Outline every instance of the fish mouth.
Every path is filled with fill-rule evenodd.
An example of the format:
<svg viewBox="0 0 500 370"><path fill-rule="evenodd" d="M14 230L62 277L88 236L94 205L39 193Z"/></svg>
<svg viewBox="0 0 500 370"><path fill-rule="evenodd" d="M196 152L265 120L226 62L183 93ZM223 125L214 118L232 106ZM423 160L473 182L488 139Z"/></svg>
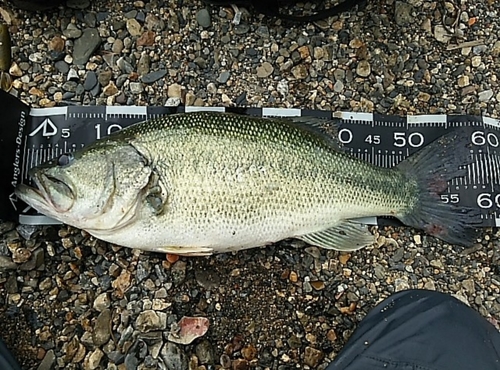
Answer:
<svg viewBox="0 0 500 370"><path fill-rule="evenodd" d="M71 187L64 181L54 176L42 173L32 174L33 186L19 184L14 192L20 199L40 212L52 215L55 213L60 213L67 212L73 205L75 199L75 195Z"/></svg>

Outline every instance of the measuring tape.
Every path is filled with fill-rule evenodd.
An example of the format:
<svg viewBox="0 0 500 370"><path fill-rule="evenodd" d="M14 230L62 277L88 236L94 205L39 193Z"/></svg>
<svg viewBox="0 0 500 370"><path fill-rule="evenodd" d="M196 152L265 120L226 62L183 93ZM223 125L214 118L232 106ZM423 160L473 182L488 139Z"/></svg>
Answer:
<svg viewBox="0 0 500 370"><path fill-rule="evenodd" d="M29 182L28 173L29 169L64 153L77 150L105 136L138 122L155 118L168 114L198 111L230 112L262 117L271 116L287 117L308 116L331 119L338 129L338 139L343 145L343 149L354 156L378 166L390 168L450 130L458 129L470 132L471 151L474 162L467 167L468 171L465 177L451 181L447 191L441 195L441 201L474 208L480 211L481 225L485 227L500 226L500 157L500 124L497 120L486 117L459 115L386 116L376 114L294 109L267 108L181 107L98 106L70 106L38 109L30 109L23 125L23 134L16 136L16 153L20 151L17 169L19 182ZM11 198L11 203L16 209L19 222L26 224L55 224L57 221L35 213L30 209L19 209ZM366 218L361 221L370 224L384 224L388 220L384 218Z"/></svg>

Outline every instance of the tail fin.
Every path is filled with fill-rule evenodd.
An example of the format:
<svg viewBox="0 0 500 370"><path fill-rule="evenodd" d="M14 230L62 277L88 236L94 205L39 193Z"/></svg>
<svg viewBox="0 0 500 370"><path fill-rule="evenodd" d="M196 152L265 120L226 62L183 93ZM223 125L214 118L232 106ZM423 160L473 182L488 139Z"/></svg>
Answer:
<svg viewBox="0 0 500 370"><path fill-rule="evenodd" d="M481 222L478 210L456 204L442 202L440 195L448 189L448 181L467 175L464 166L470 164L473 160L470 151L470 145L469 134L467 130L461 130L446 134L425 147L399 164L396 168L406 174L408 178L416 181L418 188L418 200L413 207L399 219L406 225L421 229L432 235L452 244L470 246L476 241L477 235L476 225Z"/></svg>

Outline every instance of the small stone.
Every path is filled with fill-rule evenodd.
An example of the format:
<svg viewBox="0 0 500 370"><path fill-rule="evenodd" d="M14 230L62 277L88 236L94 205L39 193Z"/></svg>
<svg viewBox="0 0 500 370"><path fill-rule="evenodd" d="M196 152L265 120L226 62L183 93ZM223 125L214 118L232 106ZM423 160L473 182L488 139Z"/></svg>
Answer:
<svg viewBox="0 0 500 370"><path fill-rule="evenodd" d="M182 94L182 86L178 84L171 84L173 85L169 85L167 91L167 96L171 98L180 98Z"/></svg>
<svg viewBox="0 0 500 370"><path fill-rule="evenodd" d="M94 370L98 368L101 361L104 355L103 351L101 349L97 348L88 356L87 360L84 364L84 369L87 370Z"/></svg>
<svg viewBox="0 0 500 370"><path fill-rule="evenodd" d="M476 67L475 68L480 66L481 64L481 56L475 56L471 58L471 63L472 67Z"/></svg>
<svg viewBox="0 0 500 370"><path fill-rule="evenodd" d="M150 58L148 54L147 53L143 53L140 58L137 64L137 71L138 75L142 77L142 76L146 75L149 71L150 65Z"/></svg>
<svg viewBox="0 0 500 370"><path fill-rule="evenodd" d="M94 309L95 309L100 312L104 311L105 309L109 308L110 304L110 298L108 293L100 293L95 299L93 305Z"/></svg>
<svg viewBox="0 0 500 370"><path fill-rule="evenodd" d="M361 60L358 64L356 68L356 74L361 77L367 77L369 76L371 72L371 68L370 63L366 60Z"/></svg>
<svg viewBox="0 0 500 370"><path fill-rule="evenodd" d="M150 72L145 75L142 77L142 81L147 84L149 84L153 83L158 80L163 78L167 73L167 71L165 70L158 70L156 71Z"/></svg>
<svg viewBox="0 0 500 370"><path fill-rule="evenodd" d="M158 312L151 310L142 311L138 316L136 320L136 328L143 333L156 330L164 330L166 327L166 314L162 312Z"/></svg>
<svg viewBox="0 0 500 370"><path fill-rule="evenodd" d="M112 283L113 288L115 288L115 294L120 298L122 298L125 292L130 288L131 282L131 273L124 269L118 277Z"/></svg>
<svg viewBox="0 0 500 370"><path fill-rule="evenodd" d="M141 26L137 20L133 18L129 18L131 19L127 19L126 23L126 27L130 35L134 37L135 36L140 36L142 27Z"/></svg>
<svg viewBox="0 0 500 370"><path fill-rule="evenodd" d="M83 65L87 62L90 57L101 44L101 39L97 29L88 28L84 30L82 36L74 41L73 57L74 63L78 65Z"/></svg>
<svg viewBox="0 0 500 370"><path fill-rule="evenodd" d="M78 74L75 69L71 68L70 68L67 75L67 80L70 81L74 81L78 82L79 81L79 77Z"/></svg>
<svg viewBox="0 0 500 370"><path fill-rule="evenodd" d="M18 269L17 268L18 265L12 261L12 259L6 256L1 256L0 254L0 271L5 271Z"/></svg>
<svg viewBox="0 0 500 370"><path fill-rule="evenodd" d="M469 85L470 81L469 82L469 77L467 75L463 75L458 78L458 82L457 82L459 87L464 87Z"/></svg>
<svg viewBox="0 0 500 370"><path fill-rule="evenodd" d="M395 5L394 16L397 25L403 26L411 23L414 22L414 18L412 14L414 11L414 7L406 2L400 1L396 1Z"/></svg>
<svg viewBox="0 0 500 370"><path fill-rule="evenodd" d="M172 277L174 284L178 285L182 283L185 279L186 275L186 270L187 266L186 262L182 261L177 261L173 266L171 270L172 273Z"/></svg>
<svg viewBox="0 0 500 370"><path fill-rule="evenodd" d="M324 356L323 352L314 348L308 346L308 347L305 348L304 357L304 363L312 368L316 368L321 360L322 360Z"/></svg>
<svg viewBox="0 0 500 370"><path fill-rule="evenodd" d="M309 75L307 67L303 64L299 64L301 65L294 66L291 71L293 75L296 79L304 79Z"/></svg>
<svg viewBox="0 0 500 370"><path fill-rule="evenodd" d="M309 283L312 285L311 286L317 291L322 290L325 288L325 283L322 281L313 281Z"/></svg>
<svg viewBox="0 0 500 370"><path fill-rule="evenodd" d="M96 320L94 325L94 329L92 334L93 342L95 346L101 346L105 344L109 341L110 337L111 310L105 308L99 315Z"/></svg>
<svg viewBox="0 0 500 370"><path fill-rule="evenodd" d="M105 96L111 96L116 95L119 91L117 87L113 81L111 81L104 87L103 92Z"/></svg>
<svg viewBox="0 0 500 370"><path fill-rule="evenodd" d="M181 347L171 342L167 342L163 347L160 354L163 360L165 365L168 370L175 370L188 369L188 362L185 354Z"/></svg>
<svg viewBox="0 0 500 370"><path fill-rule="evenodd" d="M124 74L129 74L133 72L134 70L134 69L130 63L123 57L120 57L117 61L117 65Z"/></svg>
<svg viewBox="0 0 500 370"><path fill-rule="evenodd" d="M204 28L207 28L211 26L211 18L209 13L207 9L205 8L203 8L199 10L196 15L196 19L199 25Z"/></svg>
<svg viewBox="0 0 500 370"><path fill-rule="evenodd" d="M493 96L494 95L493 90L489 89L489 90L482 91L478 93L478 98L480 102L486 102L490 100Z"/></svg>
<svg viewBox="0 0 500 370"><path fill-rule="evenodd" d="M463 281L462 280L462 285L465 290L470 294L476 293L475 292L475 283L473 279L467 279Z"/></svg>
<svg viewBox="0 0 500 370"><path fill-rule="evenodd" d="M24 74L23 73L19 66L16 62L13 62L10 67L9 70L9 74L14 77L20 77Z"/></svg>
<svg viewBox="0 0 500 370"><path fill-rule="evenodd" d="M273 72L274 71L274 67L268 62L264 62L261 66L257 67L257 77L260 78L266 78L270 76Z"/></svg>
<svg viewBox="0 0 500 370"><path fill-rule="evenodd" d="M152 46L155 42L155 36L156 36L155 32L148 30L147 30L138 38L136 43L138 47L139 46Z"/></svg>
<svg viewBox="0 0 500 370"><path fill-rule="evenodd" d="M48 46L50 51L51 50L61 52L64 50L65 44L64 40L59 36L54 36L49 42Z"/></svg>
<svg viewBox="0 0 500 370"><path fill-rule="evenodd" d="M434 36L436 40L443 43L447 43L450 41L451 37L451 36L443 25L436 25L434 28Z"/></svg>
<svg viewBox="0 0 500 370"><path fill-rule="evenodd" d="M54 64L55 68L61 73L64 74L68 73L69 69L69 68L68 64L64 61L59 61L55 63Z"/></svg>
<svg viewBox="0 0 500 370"><path fill-rule="evenodd" d="M296 272L292 271L291 271L289 275L289 279L292 283L296 283L298 280L298 276Z"/></svg>
<svg viewBox="0 0 500 370"><path fill-rule="evenodd" d="M120 54L123 50L124 48L124 44L122 40L120 39L115 39L115 40L112 45L112 49L111 47L112 52L116 54Z"/></svg>
<svg viewBox="0 0 500 370"><path fill-rule="evenodd" d="M246 360L250 361L256 358L258 353L256 347L251 344L248 345L241 349L241 352L243 356Z"/></svg>
<svg viewBox="0 0 500 370"><path fill-rule="evenodd" d="M416 245L420 245L422 244L421 237L421 236L417 234L413 236L414 241Z"/></svg>
<svg viewBox="0 0 500 370"><path fill-rule="evenodd" d="M50 349L52 350L47 351L42 361L38 366L37 370L49 370L53 369L56 360L56 356L55 355L54 350Z"/></svg>
<svg viewBox="0 0 500 370"><path fill-rule="evenodd" d="M344 89L344 84L341 80L337 80L334 85L334 92L339 93L341 93Z"/></svg>
<svg viewBox="0 0 500 370"><path fill-rule="evenodd" d="M75 24L71 23L69 23L66 29L66 30L63 31L63 34L66 38L71 39L75 39L79 38L82 34L82 32Z"/></svg>
<svg viewBox="0 0 500 370"><path fill-rule="evenodd" d="M337 336L334 329L330 329L327 333L327 339L332 342L335 342L337 340Z"/></svg>
<svg viewBox="0 0 500 370"><path fill-rule="evenodd" d="M197 344L195 349L196 353L197 358L198 357L199 361L201 364L212 365L214 364L214 351L210 341L204 339L199 343Z"/></svg>
<svg viewBox="0 0 500 370"><path fill-rule="evenodd" d="M219 361L220 361L221 366L225 369L229 369L231 366L231 361L230 357L226 354L222 354Z"/></svg>
<svg viewBox="0 0 500 370"><path fill-rule="evenodd" d="M232 370L247 370L251 367L250 366L247 360L243 359L236 359L232 361Z"/></svg>
<svg viewBox="0 0 500 370"><path fill-rule="evenodd" d="M351 258L351 254L348 253L344 253L339 256L339 260L342 265L346 265L350 258Z"/></svg>
<svg viewBox="0 0 500 370"><path fill-rule="evenodd" d="M134 94L141 94L144 90L143 86L141 82L131 82L129 86L130 87L130 91Z"/></svg>
<svg viewBox="0 0 500 370"><path fill-rule="evenodd" d="M230 72L228 71L223 71L219 76L217 80L218 83L224 84L228 81L230 76Z"/></svg>
<svg viewBox="0 0 500 370"><path fill-rule="evenodd" d="M93 71L89 71L86 76L85 79L83 86L86 91L90 91L91 90L98 84L97 77L96 73Z"/></svg>

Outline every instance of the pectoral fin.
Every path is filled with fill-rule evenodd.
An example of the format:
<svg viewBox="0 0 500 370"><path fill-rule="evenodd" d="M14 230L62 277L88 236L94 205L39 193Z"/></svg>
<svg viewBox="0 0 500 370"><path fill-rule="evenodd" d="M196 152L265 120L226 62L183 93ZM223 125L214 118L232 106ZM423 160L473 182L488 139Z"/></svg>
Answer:
<svg viewBox="0 0 500 370"><path fill-rule="evenodd" d="M370 245L375 242L375 237L369 231L366 225L350 221L345 221L340 224L325 230L297 237L298 238L312 245L318 246L327 249L331 249L341 251L354 251Z"/></svg>

